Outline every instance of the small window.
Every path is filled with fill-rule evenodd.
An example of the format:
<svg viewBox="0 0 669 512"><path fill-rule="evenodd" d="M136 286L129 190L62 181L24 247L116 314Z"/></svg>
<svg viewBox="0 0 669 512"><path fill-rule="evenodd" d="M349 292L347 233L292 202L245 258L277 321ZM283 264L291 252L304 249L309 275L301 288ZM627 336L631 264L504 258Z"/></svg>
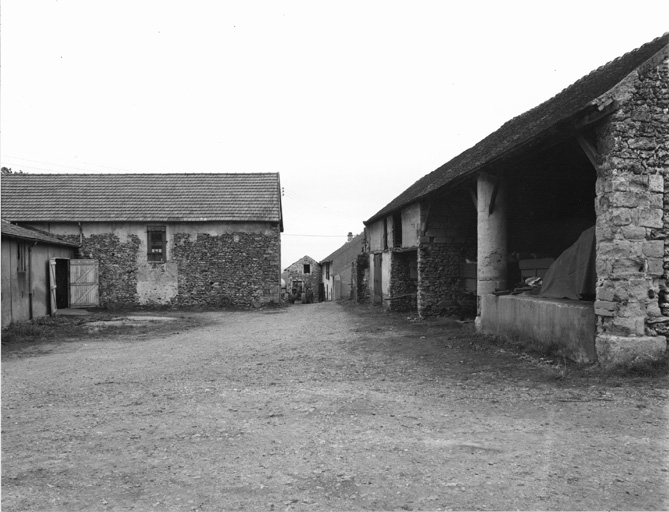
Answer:
<svg viewBox="0 0 669 512"><path fill-rule="evenodd" d="M166 261L166 226L147 226L147 260L150 262L157 262Z"/></svg>
<svg viewBox="0 0 669 512"><path fill-rule="evenodd" d="M326 263L326 279L330 279L330 262Z"/></svg>
<svg viewBox="0 0 669 512"><path fill-rule="evenodd" d="M17 259L17 272L26 272L27 268L27 255L26 244L22 242L18 242Z"/></svg>
<svg viewBox="0 0 669 512"><path fill-rule="evenodd" d="M304 264L303 267L303 273L306 274L310 274L311 272L311 268L310 264Z"/></svg>

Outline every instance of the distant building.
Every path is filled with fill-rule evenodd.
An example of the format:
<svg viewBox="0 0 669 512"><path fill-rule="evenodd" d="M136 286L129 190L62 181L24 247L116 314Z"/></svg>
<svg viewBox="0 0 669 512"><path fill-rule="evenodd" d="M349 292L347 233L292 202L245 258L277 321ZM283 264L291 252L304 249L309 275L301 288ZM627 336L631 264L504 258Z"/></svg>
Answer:
<svg viewBox="0 0 669 512"><path fill-rule="evenodd" d="M305 256L293 263L282 272L281 277L286 283L286 287L287 299L291 302L300 301L304 303L318 301L321 277L321 267L319 263L309 256Z"/></svg>
<svg viewBox="0 0 669 512"><path fill-rule="evenodd" d="M355 277L356 279L355 269L358 256L362 253L364 241L364 234L360 234L354 237L350 232L347 243L320 261L323 290L323 300L328 301L354 298L355 290Z"/></svg>

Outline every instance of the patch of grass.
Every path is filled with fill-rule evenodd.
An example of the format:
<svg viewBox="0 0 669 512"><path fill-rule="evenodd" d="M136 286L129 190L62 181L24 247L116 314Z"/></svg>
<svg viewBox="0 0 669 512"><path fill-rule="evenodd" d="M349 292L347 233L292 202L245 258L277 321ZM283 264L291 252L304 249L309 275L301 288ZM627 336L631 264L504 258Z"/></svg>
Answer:
<svg viewBox="0 0 669 512"><path fill-rule="evenodd" d="M56 342L69 341L86 338L91 339L127 334L142 334L152 332L165 332L180 331L201 323L190 316L167 322L159 321L130 322L120 325L112 320L122 319L125 315L120 315L116 312L96 312L85 316L64 316L42 317L29 321L17 322L2 330L2 342L3 350L15 348L20 349L27 345L36 345L47 342ZM102 324L90 325L94 323L109 322L109 325Z"/></svg>
<svg viewBox="0 0 669 512"><path fill-rule="evenodd" d="M86 332L80 327L92 319L86 316L86 320L79 317L47 316L28 321L15 322L6 328L2 330L2 345L43 341L57 337L75 337ZM96 320L100 320L100 315L94 315Z"/></svg>

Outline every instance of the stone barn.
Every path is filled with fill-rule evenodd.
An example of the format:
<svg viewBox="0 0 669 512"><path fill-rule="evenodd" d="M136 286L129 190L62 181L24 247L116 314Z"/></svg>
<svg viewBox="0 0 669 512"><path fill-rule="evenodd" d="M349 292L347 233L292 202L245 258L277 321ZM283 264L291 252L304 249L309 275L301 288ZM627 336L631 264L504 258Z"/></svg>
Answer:
<svg viewBox="0 0 669 512"><path fill-rule="evenodd" d="M96 174L2 175L2 219L53 234L80 245L83 257L97 261L99 266L99 300L102 307L164 306L247 307L280 302L280 236L283 226L279 175L275 173L241 174L225 173L195 174Z"/></svg>
<svg viewBox="0 0 669 512"><path fill-rule="evenodd" d="M475 315L479 330L557 349L576 361L598 361L607 366L661 356L666 349L669 308L666 289L669 269L669 33L598 68L552 98L508 122L482 141L416 182L366 222L370 294L376 302L398 310L415 309L421 315ZM405 300L415 294L415 302Z"/></svg>
<svg viewBox="0 0 669 512"><path fill-rule="evenodd" d="M315 302L321 300L321 296L319 292L322 288L321 283L321 267L319 262L307 255L285 268L281 276L286 283L286 287L287 299L291 302L300 301L304 303L309 302Z"/></svg>

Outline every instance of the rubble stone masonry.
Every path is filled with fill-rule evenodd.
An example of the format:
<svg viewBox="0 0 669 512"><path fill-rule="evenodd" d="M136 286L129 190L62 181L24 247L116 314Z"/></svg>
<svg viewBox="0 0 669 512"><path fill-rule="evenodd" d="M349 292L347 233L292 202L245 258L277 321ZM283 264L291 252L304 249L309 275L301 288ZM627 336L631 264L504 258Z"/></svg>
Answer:
<svg viewBox="0 0 669 512"><path fill-rule="evenodd" d="M471 300L471 295L466 292L462 276L461 269L466 257L475 258L477 245L476 230L476 210L467 192L457 191L445 199L433 202L424 214L426 218L426 230L420 238L418 253L418 273L421 284L418 291L418 311L421 316L431 316L463 314L463 310Z"/></svg>
<svg viewBox="0 0 669 512"><path fill-rule="evenodd" d="M125 234L123 242L115 233L91 234L82 238L81 257L99 260L99 287L101 307L114 308L141 306L200 306L215 307L228 305L246 307L280 301L280 236L278 227L271 227L262 232L243 232L223 234L216 236L205 233L175 233L172 239L168 239L168 262L146 262L146 250L140 238L134 234ZM78 243L80 239L78 235L68 235L63 238Z"/></svg>
<svg viewBox="0 0 669 512"><path fill-rule="evenodd" d="M178 294L173 300L174 305L189 306L197 305L218 306L232 305L247 307L256 307L268 303L278 303L280 298L280 236L278 227L273 227L267 230L272 234L239 232L214 236L202 232L196 236L184 233L175 233L171 255L178 267Z"/></svg>
<svg viewBox="0 0 669 512"><path fill-rule="evenodd" d="M396 251L392 253L390 295L396 299L390 302L389 306L392 311L416 311L417 276L417 270L416 251L412 251L402 252Z"/></svg>
<svg viewBox="0 0 669 512"><path fill-rule="evenodd" d="M665 292L669 270L669 180L669 59L666 51L661 58L632 74L610 94L620 106L599 130L597 143L600 159L596 191L597 286L596 314L598 318L596 345L598 358L605 365L626 364L640 359L658 357L666 350L666 335L669 324L669 309Z"/></svg>
<svg viewBox="0 0 669 512"><path fill-rule="evenodd" d="M141 241L136 235L129 235L124 243L118 236L112 233L105 234L94 234L83 238L79 257L99 260L99 289L100 307L115 308L138 304L137 289L137 268L135 263L140 252ZM80 243L80 235L65 235L61 237L75 243Z"/></svg>

